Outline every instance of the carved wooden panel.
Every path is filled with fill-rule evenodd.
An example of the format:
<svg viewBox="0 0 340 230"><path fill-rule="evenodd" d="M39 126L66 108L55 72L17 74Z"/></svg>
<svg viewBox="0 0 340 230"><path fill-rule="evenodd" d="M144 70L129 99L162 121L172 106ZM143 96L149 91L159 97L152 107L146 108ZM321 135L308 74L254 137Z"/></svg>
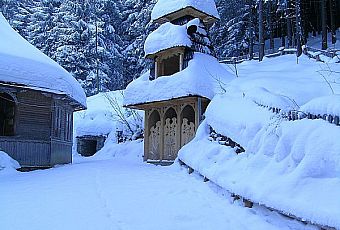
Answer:
<svg viewBox="0 0 340 230"><path fill-rule="evenodd" d="M186 118L183 118L183 120L181 128L181 147L185 145L191 141L194 138L195 134L195 124L192 122L188 122L190 121Z"/></svg>
<svg viewBox="0 0 340 230"><path fill-rule="evenodd" d="M175 118L169 119L171 118L167 118L165 121L164 132L164 154L163 159L166 160L175 160L177 156L177 150L178 152L177 145L176 131L177 129L177 119Z"/></svg>
<svg viewBox="0 0 340 230"><path fill-rule="evenodd" d="M160 158L160 152L161 136L161 132L160 134L161 128L161 123L162 122L158 121L155 126L151 127L150 131L149 140L149 151L148 158L151 160L159 160Z"/></svg>

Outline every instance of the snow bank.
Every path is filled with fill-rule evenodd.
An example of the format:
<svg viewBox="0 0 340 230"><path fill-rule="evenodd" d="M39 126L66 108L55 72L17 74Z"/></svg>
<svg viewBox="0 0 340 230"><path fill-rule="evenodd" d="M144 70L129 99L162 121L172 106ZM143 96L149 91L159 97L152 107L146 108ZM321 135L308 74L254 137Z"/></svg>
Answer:
<svg viewBox="0 0 340 230"><path fill-rule="evenodd" d="M214 97L205 114L206 118L200 127L194 140L180 150L179 157L182 161L214 182L233 193L240 195L253 201L318 224L340 228L340 199L338 195L340 187L340 128L323 120L311 120L305 119L294 121L288 121L280 114L274 113L259 105L282 108L284 111L297 110L317 115L329 114L335 116L340 116L340 77L338 73L340 69L340 65L329 63L321 63L308 58L304 55L299 58L299 64L296 64L296 55L287 55L275 58L265 58L263 62L247 61L237 65L238 77L231 81L226 87L226 93ZM246 152L236 155L235 149L209 141L210 127L220 134L230 138L244 148ZM225 65L226 69L231 72L236 69L232 66Z"/></svg>
<svg viewBox="0 0 340 230"><path fill-rule="evenodd" d="M340 95L331 95L329 96L319 97L312 100L302 106L300 110L306 113L310 113L316 115L322 115L326 114L336 116L340 116Z"/></svg>
<svg viewBox="0 0 340 230"><path fill-rule="evenodd" d="M24 85L34 89L57 94L66 94L78 102L83 106L86 107L86 97L84 92L79 83L65 70L55 62L29 43L10 27L8 23L0 12L0 82L4 83Z"/></svg>
<svg viewBox="0 0 340 230"><path fill-rule="evenodd" d="M200 53L195 53L193 58L189 63L188 67L182 71L170 76L163 76L151 81L149 79L149 72L143 75L129 84L125 91L125 96L124 105L133 105L165 100L187 96L201 96L210 99L216 94L224 91L224 87L234 78L217 60L217 59L209 55Z"/></svg>
<svg viewBox="0 0 340 230"><path fill-rule="evenodd" d="M338 141L340 137L340 128L322 120L300 120L292 122L288 121L258 105L248 98L240 96L226 94L217 96L211 102L206 113L206 119L200 127L194 140L180 150L179 158L187 164L219 185L233 193L238 194L253 201L319 224L340 228L340 199L338 195L340 188L340 145ZM209 134L209 127L213 128L216 132L228 137L242 146L247 152L237 155L233 149L208 140Z"/></svg>
<svg viewBox="0 0 340 230"><path fill-rule="evenodd" d="M247 97L259 105L264 105L268 107L279 108L286 112L293 110L296 110L298 107L292 99L283 95L280 95L273 93L262 87L256 87L246 92L245 96Z"/></svg>
<svg viewBox="0 0 340 230"><path fill-rule="evenodd" d="M144 46L145 56L149 55L154 54L160 51L175 47L181 47L179 46L187 47L191 47L192 43L187 33L187 29L185 25L181 26L179 25L175 25L168 22L162 25L148 36L145 42Z"/></svg>
<svg viewBox="0 0 340 230"><path fill-rule="evenodd" d="M211 16L219 19L220 18L218 12L216 8L215 1L213 0L158 0L158 1L154 7L151 14L151 18L153 21L158 19L162 17L188 7L192 7L199 11L203 12Z"/></svg>
<svg viewBox="0 0 340 230"><path fill-rule="evenodd" d="M18 162L10 157L8 154L2 151L0 151L0 175L9 174L17 171L15 170L19 168L20 168L20 166Z"/></svg>

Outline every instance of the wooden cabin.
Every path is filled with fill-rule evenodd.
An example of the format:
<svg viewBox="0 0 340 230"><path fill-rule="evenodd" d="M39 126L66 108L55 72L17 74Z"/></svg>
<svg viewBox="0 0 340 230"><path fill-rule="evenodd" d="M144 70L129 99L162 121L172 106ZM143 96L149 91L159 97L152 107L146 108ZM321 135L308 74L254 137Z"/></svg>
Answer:
<svg viewBox="0 0 340 230"><path fill-rule="evenodd" d="M187 68L189 63L193 58L195 51L209 55L214 56L214 51L211 45L207 30L218 19L192 6L188 6L183 8L177 9L153 20L158 23L164 23L157 30L150 34L145 44L146 58L152 60L153 65L150 71L150 81L158 80L164 76L170 76L183 71ZM200 123L203 119L203 115L210 101L208 98L198 93L191 93L164 100L155 100L144 103L130 103L125 106L145 111L144 152L144 160L148 162L165 165L173 163L177 156L179 149L189 142L193 139ZM158 49L148 49L149 43L158 44L166 44ZM174 31L178 31L178 38L174 37L168 38L168 34L174 34ZM169 38L168 42L164 41ZM188 38L189 42L184 38ZM183 37L184 39L177 39Z"/></svg>
<svg viewBox="0 0 340 230"><path fill-rule="evenodd" d="M0 149L19 162L22 168L44 168L53 166L57 164L64 164L72 162L73 118L73 111L86 108L86 98L84 92L76 80L68 73L56 63L43 54L25 40L11 28L2 15L0 13L0 130Z"/></svg>

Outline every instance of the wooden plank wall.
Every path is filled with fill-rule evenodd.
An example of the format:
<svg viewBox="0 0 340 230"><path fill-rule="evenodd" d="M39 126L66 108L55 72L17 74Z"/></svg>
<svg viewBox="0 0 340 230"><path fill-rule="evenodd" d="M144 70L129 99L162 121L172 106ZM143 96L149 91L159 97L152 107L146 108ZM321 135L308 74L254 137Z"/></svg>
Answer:
<svg viewBox="0 0 340 230"><path fill-rule="evenodd" d="M45 167L50 165L50 141L40 141L24 140L15 138L5 137L0 137L0 149L4 151L10 155L14 159L18 161L22 167L28 166L35 167Z"/></svg>
<svg viewBox="0 0 340 230"><path fill-rule="evenodd" d="M46 96L39 92L31 91L22 91L17 94L17 98L19 103L17 108L16 121L16 135L21 138L25 139L40 140L50 140L51 118L51 104L52 98Z"/></svg>

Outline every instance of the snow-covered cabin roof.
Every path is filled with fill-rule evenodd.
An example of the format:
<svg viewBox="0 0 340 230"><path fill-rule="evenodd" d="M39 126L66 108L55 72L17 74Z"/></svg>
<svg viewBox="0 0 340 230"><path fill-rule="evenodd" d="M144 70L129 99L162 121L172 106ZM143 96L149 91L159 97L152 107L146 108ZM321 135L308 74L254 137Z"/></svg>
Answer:
<svg viewBox="0 0 340 230"><path fill-rule="evenodd" d="M151 81L149 79L149 72L143 75L129 84L125 91L124 105L132 107L153 102L163 101L190 96L200 96L205 98L212 99L216 94L224 91L224 86L235 77L229 72L219 63L217 59L209 55L201 53L195 53L187 68L170 76L163 76Z"/></svg>
<svg viewBox="0 0 340 230"><path fill-rule="evenodd" d="M181 10L186 9L191 10L189 9L194 9L195 11L190 12L194 17L198 17L207 22L210 21L215 21L220 18L217 10L216 5L214 0L159 0L154 7L151 15L151 19L156 22L161 22L170 21L177 18L178 14Z"/></svg>
<svg viewBox="0 0 340 230"><path fill-rule="evenodd" d="M144 49L146 57L151 57L149 56L164 50L175 47L191 47L192 43L187 33L187 29L186 25L181 26L173 24L169 22L162 25L148 36L146 40L144 45Z"/></svg>
<svg viewBox="0 0 340 230"><path fill-rule="evenodd" d="M28 87L32 89L57 94L66 95L73 99L81 105L81 107L86 107L86 97L84 92L80 85L67 71L20 36L17 32L13 30L1 13L0 14L0 82L3 84L15 85Z"/></svg>

